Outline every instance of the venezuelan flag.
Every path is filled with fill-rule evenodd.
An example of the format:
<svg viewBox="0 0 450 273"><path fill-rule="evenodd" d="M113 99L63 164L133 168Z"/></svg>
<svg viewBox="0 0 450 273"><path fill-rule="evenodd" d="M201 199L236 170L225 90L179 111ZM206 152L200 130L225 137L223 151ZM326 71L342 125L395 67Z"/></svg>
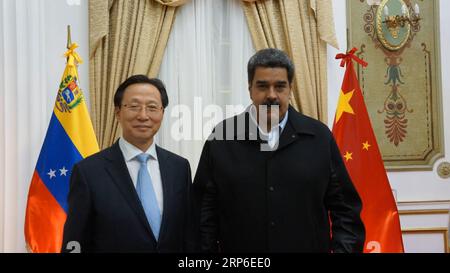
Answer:
<svg viewBox="0 0 450 273"><path fill-rule="evenodd" d="M25 223L25 238L29 251L36 253L54 252L60 252L62 244L63 229L68 209L67 200L69 189L69 180L72 168L74 164L99 150L97 142L83 94L78 86L78 79L77 64L83 62L75 50L78 46L75 42L64 55L67 59L67 64L59 88L53 112L45 139L39 156L29 189Z"/></svg>

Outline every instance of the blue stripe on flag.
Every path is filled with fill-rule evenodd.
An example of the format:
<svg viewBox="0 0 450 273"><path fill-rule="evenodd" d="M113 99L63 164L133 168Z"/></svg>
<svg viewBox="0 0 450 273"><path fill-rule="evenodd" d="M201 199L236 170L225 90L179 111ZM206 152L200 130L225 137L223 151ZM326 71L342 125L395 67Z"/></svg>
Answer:
<svg viewBox="0 0 450 273"><path fill-rule="evenodd" d="M61 206L67 213L67 198L69 190L69 181L73 165L83 158L72 142L57 118L54 113L53 113L44 143L40 153L36 168L42 181Z"/></svg>

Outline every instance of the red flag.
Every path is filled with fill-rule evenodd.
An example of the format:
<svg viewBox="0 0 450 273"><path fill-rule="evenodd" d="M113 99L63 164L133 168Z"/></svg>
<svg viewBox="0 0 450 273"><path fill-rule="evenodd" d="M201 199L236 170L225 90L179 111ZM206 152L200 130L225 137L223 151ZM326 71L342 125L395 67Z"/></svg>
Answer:
<svg viewBox="0 0 450 273"><path fill-rule="evenodd" d="M354 48L347 54L338 54L335 59L341 59L341 67L347 65L341 89L333 127L333 133L340 150L348 172L362 200L363 208L361 215L366 229L366 240L363 252L404 252L398 211L396 205L372 127L355 72L352 59L364 66L368 65L353 54L358 50Z"/></svg>

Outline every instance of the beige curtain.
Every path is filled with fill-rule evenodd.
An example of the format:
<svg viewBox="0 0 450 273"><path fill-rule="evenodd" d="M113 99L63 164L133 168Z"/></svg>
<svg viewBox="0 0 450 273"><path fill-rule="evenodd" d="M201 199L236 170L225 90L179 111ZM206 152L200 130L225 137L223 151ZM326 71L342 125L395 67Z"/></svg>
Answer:
<svg viewBox="0 0 450 273"><path fill-rule="evenodd" d="M113 99L115 91L120 83L133 74L145 74L151 77L157 76L169 35L175 16L176 7L185 3L188 0L90 0L89 5L90 59L90 91L91 117L99 144L102 149L111 145L120 135L120 130L114 116L114 110Z"/></svg>
<svg viewBox="0 0 450 273"><path fill-rule="evenodd" d="M320 120L325 123L327 122L327 65L326 43L338 49L337 41L335 34L331 0L242 0L244 11L256 50L271 47L283 50L290 55L295 65L296 69L293 91L292 105L304 114Z"/></svg>

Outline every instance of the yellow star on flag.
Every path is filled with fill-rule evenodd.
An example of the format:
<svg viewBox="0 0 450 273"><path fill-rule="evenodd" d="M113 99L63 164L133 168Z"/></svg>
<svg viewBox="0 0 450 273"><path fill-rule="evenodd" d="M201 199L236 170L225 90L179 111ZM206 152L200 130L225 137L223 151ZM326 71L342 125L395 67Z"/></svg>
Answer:
<svg viewBox="0 0 450 273"><path fill-rule="evenodd" d="M371 146L367 140L364 144L363 142L363 149L368 151L369 150L369 146L370 148Z"/></svg>
<svg viewBox="0 0 450 273"><path fill-rule="evenodd" d="M352 153L351 153L347 151L345 155L344 156L344 157L346 160L347 161L354 159L352 157Z"/></svg>
<svg viewBox="0 0 450 273"><path fill-rule="evenodd" d="M344 112L352 114L354 114L354 112L349 102L350 102L354 92L354 90L351 91L344 94L342 90L341 89L340 94L338 104L336 112L336 116L335 119L337 124L341 117Z"/></svg>

